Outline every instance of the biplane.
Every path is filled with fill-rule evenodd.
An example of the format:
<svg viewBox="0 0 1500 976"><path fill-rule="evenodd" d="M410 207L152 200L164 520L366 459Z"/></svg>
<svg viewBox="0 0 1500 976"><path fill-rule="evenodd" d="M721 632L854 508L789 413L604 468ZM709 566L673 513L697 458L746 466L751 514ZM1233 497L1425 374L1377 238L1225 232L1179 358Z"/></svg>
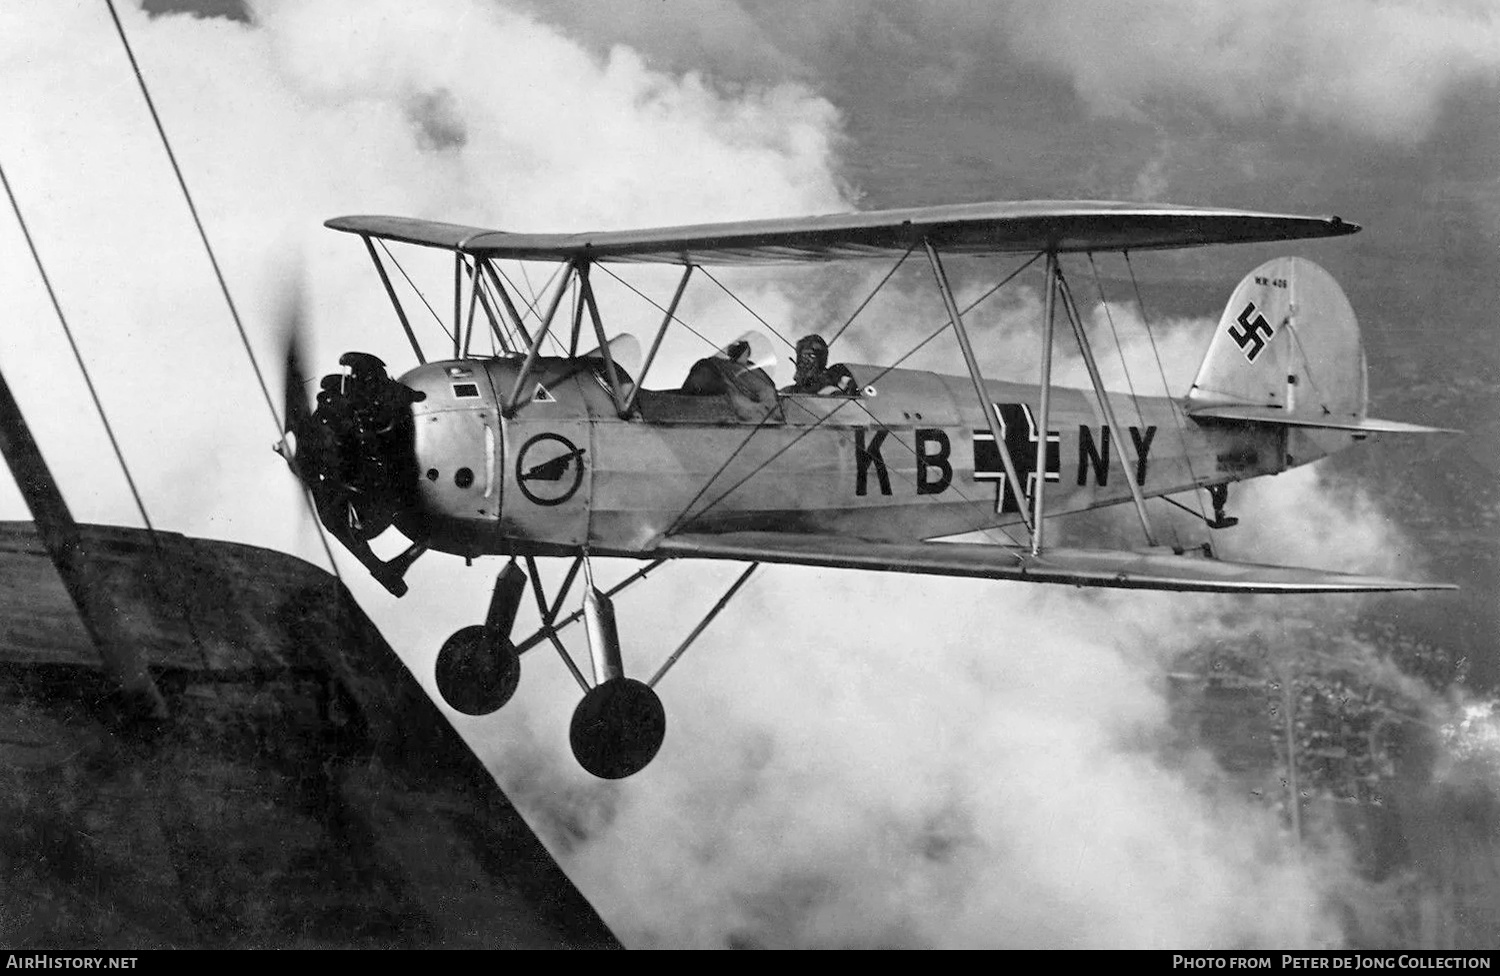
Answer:
<svg viewBox="0 0 1500 976"><path fill-rule="evenodd" d="M551 642L584 692L569 729L575 758L593 775L617 779L642 769L662 746L666 715L653 686L762 564L772 563L1103 587L1278 594L1438 589L1438 584L1219 560L1210 548L1162 545L1146 500L1201 490L1213 504L1212 528L1235 524L1225 511L1228 484L1305 464L1377 434L1433 430L1367 416L1366 363L1354 311L1332 276L1305 258L1283 257L1257 267L1232 292L1192 388L1182 398L1133 396L1107 391L1061 256L1343 236L1360 230L1342 219L1166 205L1047 201L974 204L604 233L526 234L388 216L339 216L326 226L361 237L419 365L394 379L376 356L347 352L308 407L295 342L288 356L287 435L278 447L306 486L323 525L396 597L405 591L404 573L424 551L504 556L485 621L452 634L437 656L436 683L447 704L464 714L485 715L503 706L517 687L520 654ZM650 386L652 368L694 273L715 266L875 260L896 269L913 257L929 269L944 332L951 332L964 371L948 375L891 365L829 362L822 338L777 347L758 329L725 343L681 375ZM957 256L1007 257L1042 271L1044 308L1038 383L1029 385L986 379L944 261ZM749 564L648 682L625 676L612 596L672 559L732 560ZM393 242L453 252L452 355L428 361L380 255ZM633 336L607 334L590 272L624 262L679 265L683 269L643 359ZM1133 505L1145 542L1131 550L1053 546L1047 535L1049 517L1112 505ZM1091 389L1058 388L1050 376L1057 328L1070 330L1089 373ZM529 304L499 266L502 260L554 263L556 283ZM592 558L626 557L646 564L608 590L594 585ZM589 681L559 641L559 631L582 618L593 672ZM517 640L511 632L529 580L541 620L537 632ZM572 560L553 597L543 594L538 557ZM378 558L369 541L392 526L411 542L398 557ZM796 351L794 383L777 387L773 367ZM1005 544L952 541L999 528L1009 534ZM562 612L581 572L585 580L579 609ZM487 327L492 353L474 353L475 333Z"/></svg>

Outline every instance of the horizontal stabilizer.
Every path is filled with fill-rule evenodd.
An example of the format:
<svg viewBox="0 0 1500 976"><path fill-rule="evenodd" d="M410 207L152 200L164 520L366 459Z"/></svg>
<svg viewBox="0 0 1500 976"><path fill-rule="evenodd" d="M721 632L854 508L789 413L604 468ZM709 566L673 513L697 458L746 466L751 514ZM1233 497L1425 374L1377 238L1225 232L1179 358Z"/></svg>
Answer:
<svg viewBox="0 0 1500 976"><path fill-rule="evenodd" d="M1461 433L1456 429L1431 427L1383 419L1325 416L1321 417L1303 414L1291 414L1277 407L1259 406L1211 406L1188 408L1189 417L1269 423L1291 426L1370 433Z"/></svg>
<svg viewBox="0 0 1500 976"><path fill-rule="evenodd" d="M719 534L684 534L665 538L652 555L660 557L723 559L933 575L1072 584L1082 586L1200 592L1279 594L1457 589L1449 584L1402 581L1301 568L1230 562L1199 556L1177 555L1167 551L1142 552L1054 548L1033 556L1028 549L996 545L937 542L875 542L839 537L770 532L739 532Z"/></svg>

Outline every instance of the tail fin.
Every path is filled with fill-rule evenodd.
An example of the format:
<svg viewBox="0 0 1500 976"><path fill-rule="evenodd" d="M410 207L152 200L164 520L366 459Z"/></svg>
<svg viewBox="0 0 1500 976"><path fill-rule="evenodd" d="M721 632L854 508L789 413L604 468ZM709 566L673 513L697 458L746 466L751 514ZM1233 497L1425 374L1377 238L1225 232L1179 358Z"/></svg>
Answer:
<svg viewBox="0 0 1500 976"><path fill-rule="evenodd" d="M1284 256L1261 265L1243 279L1232 294L1187 399L1188 413L1194 417L1274 423L1301 428L1319 428L1361 434L1384 432L1434 432L1438 429L1367 418L1366 362L1357 321L1348 299L1329 273L1309 260Z"/></svg>
<svg viewBox="0 0 1500 976"><path fill-rule="evenodd" d="M1253 408L1274 417L1359 425L1365 420L1367 397L1366 364L1356 317L1341 288L1325 270L1305 258L1281 257L1259 266L1241 281L1229 299L1208 352L1188 396L1190 413L1214 407Z"/></svg>

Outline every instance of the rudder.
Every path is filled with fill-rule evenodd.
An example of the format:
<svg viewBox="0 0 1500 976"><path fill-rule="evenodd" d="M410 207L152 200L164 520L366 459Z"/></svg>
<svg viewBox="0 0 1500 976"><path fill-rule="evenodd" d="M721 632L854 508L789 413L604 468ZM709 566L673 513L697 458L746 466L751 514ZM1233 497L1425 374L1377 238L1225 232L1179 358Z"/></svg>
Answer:
<svg viewBox="0 0 1500 976"><path fill-rule="evenodd" d="M1299 257L1283 257L1265 263L1243 278L1228 301L1211 344L1187 398L1190 413L1211 411L1215 408L1247 408L1292 420L1359 425L1365 421L1367 400L1366 363L1357 321L1348 299L1331 275L1315 263Z"/></svg>

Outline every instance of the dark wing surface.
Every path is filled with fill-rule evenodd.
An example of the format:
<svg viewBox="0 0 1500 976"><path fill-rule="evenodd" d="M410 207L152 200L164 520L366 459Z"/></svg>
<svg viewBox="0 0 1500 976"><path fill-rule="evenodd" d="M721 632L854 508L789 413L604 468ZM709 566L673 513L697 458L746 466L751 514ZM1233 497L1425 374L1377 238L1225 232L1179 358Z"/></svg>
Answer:
<svg viewBox="0 0 1500 976"><path fill-rule="evenodd" d="M370 237L459 251L483 257L560 262L573 260L673 264L781 264L899 256L925 240L945 254L988 255L1015 252L1157 249L1337 236L1358 232L1359 226L1337 218L1267 213L1240 210L1103 201L1021 201L980 203L634 230L555 234L514 233L409 218L386 216L342 216L325 222L329 228Z"/></svg>
<svg viewBox="0 0 1500 976"><path fill-rule="evenodd" d="M1278 594L1456 589L1448 584L1413 582L1345 574L1312 569L1231 562L1155 551L1143 552L1055 548L1034 556L1028 550L996 545L935 542L873 542L838 537L769 532L736 532L721 534L681 534L664 539L652 555L685 558L711 558L932 575L1059 583L1105 587L1180 591Z"/></svg>

